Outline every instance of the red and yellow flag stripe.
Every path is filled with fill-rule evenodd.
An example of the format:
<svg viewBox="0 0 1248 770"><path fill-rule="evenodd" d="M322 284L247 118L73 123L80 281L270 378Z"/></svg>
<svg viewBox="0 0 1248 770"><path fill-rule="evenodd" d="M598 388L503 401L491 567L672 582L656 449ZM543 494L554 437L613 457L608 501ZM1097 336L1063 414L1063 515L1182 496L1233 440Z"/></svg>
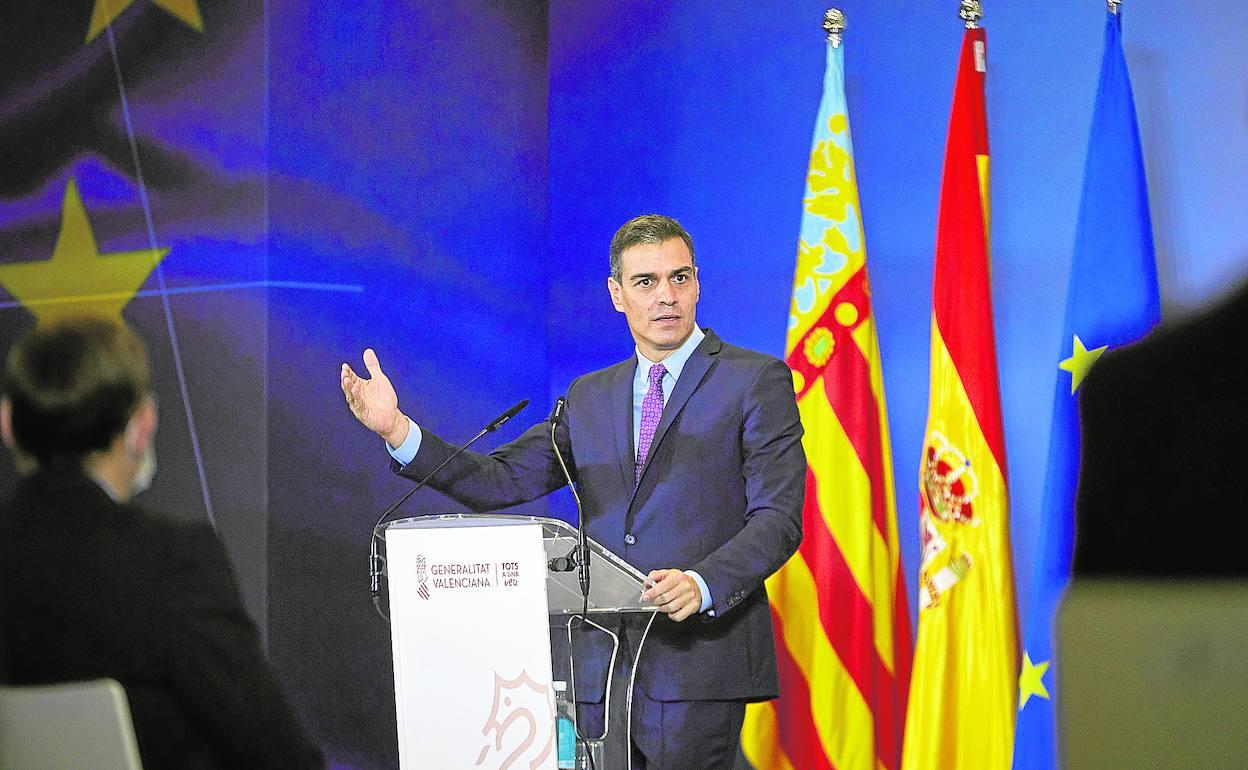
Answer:
<svg viewBox="0 0 1248 770"><path fill-rule="evenodd" d="M951 115L941 195L934 273L929 411L920 475L922 553L919 586L920 611L903 755L903 768L1008 768L1011 762L1017 689L1018 638L1009 525L1005 449L996 361L989 274L988 146L984 94L987 37L982 29L968 29L965 35Z"/></svg>
<svg viewBox="0 0 1248 770"><path fill-rule="evenodd" d="M893 478L879 350L872 311L848 121L845 110L841 50L829 48L827 77L811 154L786 353L794 377L808 463L803 542L797 554L767 582L776 632L782 698L749 707L742 737L742 750L755 768L898 769L912 645L904 579L899 553Z"/></svg>

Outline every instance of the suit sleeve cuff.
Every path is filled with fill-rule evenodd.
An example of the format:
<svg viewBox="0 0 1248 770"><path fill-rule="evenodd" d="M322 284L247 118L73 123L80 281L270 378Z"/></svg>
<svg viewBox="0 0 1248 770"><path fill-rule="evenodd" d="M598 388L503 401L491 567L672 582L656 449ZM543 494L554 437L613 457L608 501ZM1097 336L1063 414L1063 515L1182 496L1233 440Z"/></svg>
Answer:
<svg viewBox="0 0 1248 770"><path fill-rule="evenodd" d="M398 448L393 448L386 444L386 448L393 460L401 466L405 466L413 460L418 452L422 441L422 433L420 427L408 417L409 429L407 437Z"/></svg>
<svg viewBox="0 0 1248 770"><path fill-rule="evenodd" d="M691 570L686 570L685 573L694 579L700 590L702 599L699 613L707 612L711 608L713 603L709 589L705 581L698 572ZM714 612L709 613L713 616Z"/></svg>

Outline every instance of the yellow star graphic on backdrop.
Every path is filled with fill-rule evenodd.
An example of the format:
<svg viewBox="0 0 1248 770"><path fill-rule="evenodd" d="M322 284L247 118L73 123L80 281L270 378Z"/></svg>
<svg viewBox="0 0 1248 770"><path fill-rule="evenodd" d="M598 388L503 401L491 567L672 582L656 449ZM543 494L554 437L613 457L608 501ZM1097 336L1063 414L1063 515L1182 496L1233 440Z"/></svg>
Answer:
<svg viewBox="0 0 1248 770"><path fill-rule="evenodd" d="M135 0L95 0L89 29L85 42L89 43L132 4ZM203 32L203 26L196 0L151 0L154 4L181 20L199 32Z"/></svg>
<svg viewBox="0 0 1248 770"><path fill-rule="evenodd" d="M1078 335L1074 335L1073 342L1072 356L1059 363L1059 368L1072 374L1071 393L1073 395L1094 364L1109 347L1105 345L1088 351Z"/></svg>
<svg viewBox="0 0 1248 770"><path fill-rule="evenodd" d="M1022 669L1019 676L1019 708L1020 712L1033 694L1047 700L1050 696L1043 682L1043 677L1050 665L1050 661L1043 661L1038 664L1033 664L1028 653L1025 651Z"/></svg>
<svg viewBox="0 0 1248 770"><path fill-rule="evenodd" d="M61 226L51 260L0 265L0 284L19 302L34 314L40 324L68 315L93 314L117 317L168 252L168 248L100 254L75 182L71 177L64 195Z"/></svg>

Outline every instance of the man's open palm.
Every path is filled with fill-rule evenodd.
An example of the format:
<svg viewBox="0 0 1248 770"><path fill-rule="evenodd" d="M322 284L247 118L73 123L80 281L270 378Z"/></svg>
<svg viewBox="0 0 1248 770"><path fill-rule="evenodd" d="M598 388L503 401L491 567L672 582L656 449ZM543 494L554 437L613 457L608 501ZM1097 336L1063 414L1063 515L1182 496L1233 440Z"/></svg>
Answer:
<svg viewBox="0 0 1248 770"><path fill-rule="evenodd" d="M348 405L353 415L369 429L389 440L398 433L402 416L397 406L397 394L391 382L382 370L375 352L370 348L364 351L363 360L369 376L368 380L360 377L344 362L341 372L341 386Z"/></svg>

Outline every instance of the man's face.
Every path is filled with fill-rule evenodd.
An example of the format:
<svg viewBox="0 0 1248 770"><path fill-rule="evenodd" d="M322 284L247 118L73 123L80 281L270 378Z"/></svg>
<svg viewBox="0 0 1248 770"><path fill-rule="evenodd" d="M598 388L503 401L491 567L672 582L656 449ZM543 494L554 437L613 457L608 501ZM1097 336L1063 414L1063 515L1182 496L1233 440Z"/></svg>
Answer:
<svg viewBox="0 0 1248 770"><path fill-rule="evenodd" d="M697 275L690 252L681 238L673 238L658 244L637 244L621 253L621 281L608 277L608 285L614 307L626 316L632 334L641 353L654 362L661 361L688 339L695 325L695 310L699 295Z"/></svg>

